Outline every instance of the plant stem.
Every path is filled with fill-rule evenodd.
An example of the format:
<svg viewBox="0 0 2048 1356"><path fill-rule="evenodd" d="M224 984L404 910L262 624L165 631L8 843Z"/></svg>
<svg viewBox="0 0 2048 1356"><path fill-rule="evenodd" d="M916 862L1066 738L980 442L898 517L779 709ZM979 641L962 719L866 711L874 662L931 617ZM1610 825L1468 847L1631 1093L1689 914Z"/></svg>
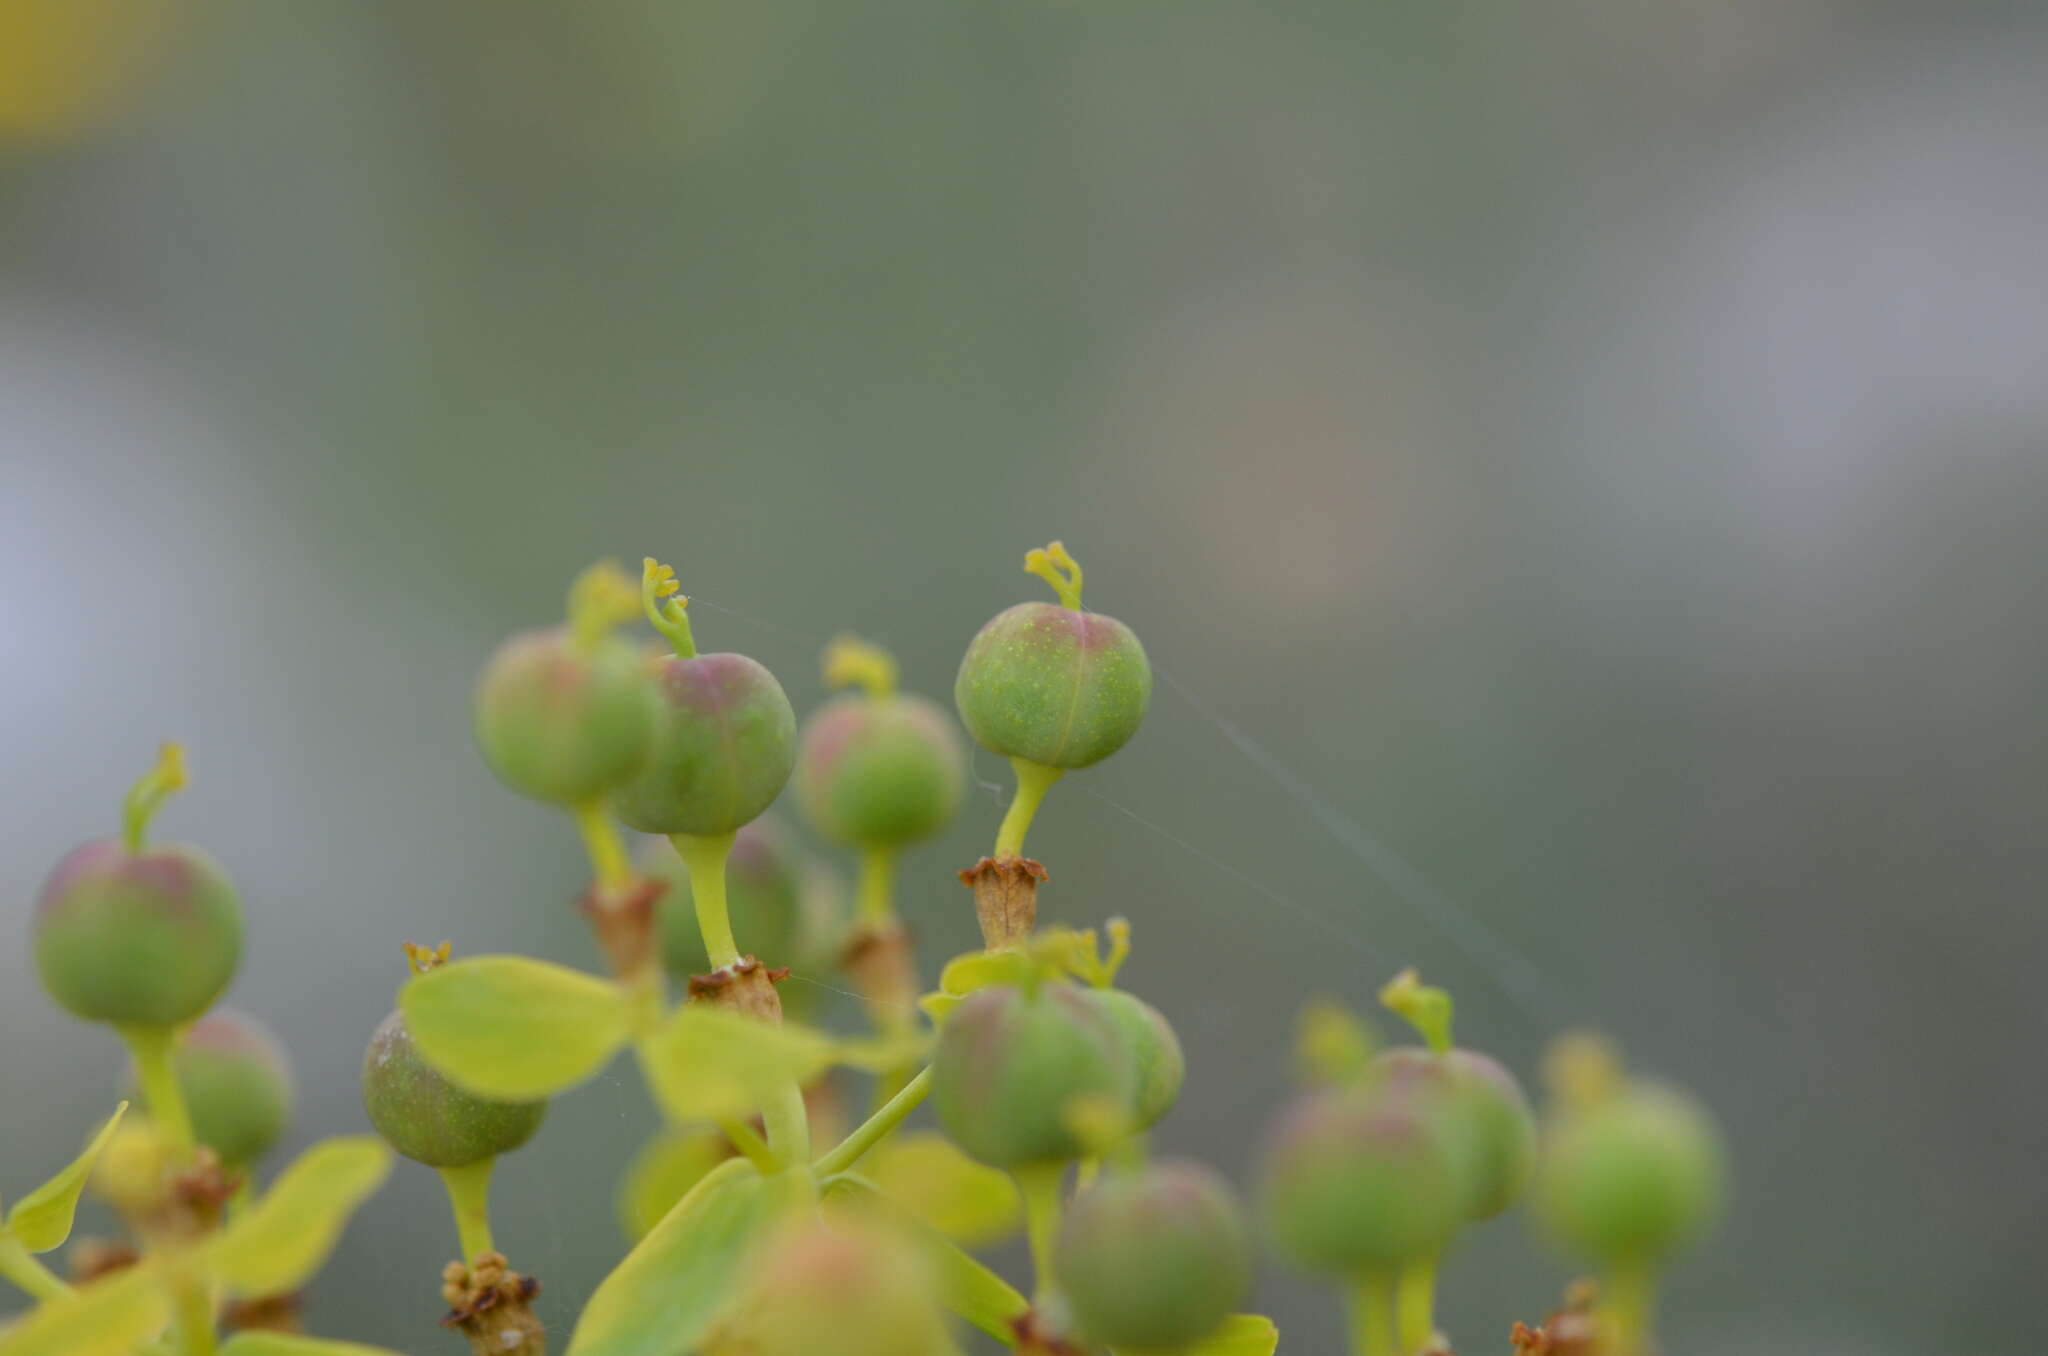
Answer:
<svg viewBox="0 0 2048 1356"><path fill-rule="evenodd" d="M1418 1352L1428 1348L1435 1333L1434 1300L1438 1259L1433 1255L1410 1263L1399 1271L1396 1294L1397 1331L1399 1348L1404 1353Z"/></svg>
<svg viewBox="0 0 2048 1356"><path fill-rule="evenodd" d="M1656 1287L1655 1268L1650 1262L1640 1259L1615 1259L1603 1275L1597 1309L1604 1320L1604 1337L1615 1356L1646 1356L1651 1351Z"/></svg>
<svg viewBox="0 0 2048 1356"><path fill-rule="evenodd" d="M1354 1356L1396 1356L1393 1341L1393 1293L1392 1276L1386 1270L1377 1269L1364 1273L1353 1282L1349 1291L1351 1340Z"/></svg>
<svg viewBox="0 0 2048 1356"><path fill-rule="evenodd" d="M808 1116L801 1089L794 1080L789 1080L775 1090L761 1105L768 1144L780 1164L786 1167L804 1168L811 1160Z"/></svg>
<svg viewBox="0 0 2048 1356"><path fill-rule="evenodd" d="M993 857L1001 859L1021 856L1029 828L1046 793L1063 775L1063 769L1050 767L1013 757L1010 761L1018 779L1018 787L998 831Z"/></svg>
<svg viewBox="0 0 2048 1356"><path fill-rule="evenodd" d="M604 801L600 798L578 805L573 812L600 890L609 893L630 884L632 880L630 861L617 828L608 815Z"/></svg>
<svg viewBox="0 0 2048 1356"><path fill-rule="evenodd" d="M444 1167L439 1170L452 1207L464 1260L472 1263L480 1254L495 1251L489 1217L489 1186L496 1158L486 1158L478 1162L455 1167Z"/></svg>
<svg viewBox="0 0 2048 1356"><path fill-rule="evenodd" d="M216 1340L212 1299L204 1283L196 1278L188 1278L176 1284L173 1324L181 1356L215 1356Z"/></svg>
<svg viewBox="0 0 2048 1356"><path fill-rule="evenodd" d="M747 1123L734 1118L723 1118L718 1121L719 1128L736 1149L764 1175L778 1170L781 1165L768 1145Z"/></svg>
<svg viewBox="0 0 2048 1356"><path fill-rule="evenodd" d="M886 924L894 920L893 892L897 852L893 846L868 846L861 850L858 892L858 912L861 919L872 924Z"/></svg>
<svg viewBox="0 0 2048 1356"><path fill-rule="evenodd" d="M1061 1189L1065 1168L1063 1163L1024 1165L1012 1170L1025 1209L1027 1232L1034 1271L1033 1307L1041 1310L1052 1304L1058 1292L1053 1266L1053 1255L1062 1213Z"/></svg>
<svg viewBox="0 0 2048 1356"><path fill-rule="evenodd" d="M930 1068L926 1068L844 1140L818 1160L815 1171L820 1178L847 1171L866 1153L890 1133L925 1100L931 1090L932 1074Z"/></svg>
<svg viewBox="0 0 2048 1356"><path fill-rule="evenodd" d="M177 1159L182 1161L190 1157L194 1148L192 1126L181 1086L178 1082L172 1060L176 1031L169 1025L122 1025L117 1028L131 1053L150 1120L169 1143Z"/></svg>
<svg viewBox="0 0 2048 1356"><path fill-rule="evenodd" d="M714 970L727 968L738 962L739 954L730 923L726 884L726 864L734 839L734 834L707 836L672 834L670 839L687 870L694 907L710 963Z"/></svg>
<svg viewBox="0 0 2048 1356"><path fill-rule="evenodd" d="M45 1300L67 1297L73 1293L73 1289L15 1239L0 1233L0 1275L36 1299Z"/></svg>

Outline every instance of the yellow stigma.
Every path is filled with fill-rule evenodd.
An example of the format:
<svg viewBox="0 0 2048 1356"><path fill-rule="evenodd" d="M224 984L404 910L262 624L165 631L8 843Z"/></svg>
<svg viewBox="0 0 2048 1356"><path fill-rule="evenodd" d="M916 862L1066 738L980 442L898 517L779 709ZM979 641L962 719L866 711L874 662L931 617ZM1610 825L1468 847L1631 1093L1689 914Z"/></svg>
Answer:
<svg viewBox="0 0 2048 1356"><path fill-rule="evenodd" d="M1024 568L1026 572L1038 576L1051 584L1064 607L1080 611L1083 574L1081 567L1060 541L1055 540L1045 547L1030 550L1025 557Z"/></svg>
<svg viewBox="0 0 2048 1356"><path fill-rule="evenodd" d="M696 652L687 613L688 597L678 597L680 585L672 568L657 561L652 557L644 557L640 592L642 607L651 625L670 641L676 655L683 658L695 657Z"/></svg>
<svg viewBox="0 0 2048 1356"><path fill-rule="evenodd" d="M1060 1108L1062 1122L1080 1143L1085 1157L1103 1157L1130 1138L1135 1129L1130 1109L1119 1100L1102 1094L1082 1094L1068 1098Z"/></svg>
<svg viewBox="0 0 2048 1356"><path fill-rule="evenodd" d="M1446 991L1421 984L1418 973L1412 966L1401 972L1380 991L1379 998L1384 1007L1402 1017L1422 1036L1431 1050L1438 1055L1447 1054L1452 1047L1453 1000Z"/></svg>
<svg viewBox="0 0 2048 1356"><path fill-rule="evenodd" d="M1327 997L1311 999L1302 1009L1297 1022L1294 1056L1297 1075L1311 1086L1342 1086L1356 1081L1367 1073L1377 1045L1369 1026L1341 1002Z"/></svg>
<svg viewBox="0 0 2048 1356"><path fill-rule="evenodd" d="M842 634L832 640L823 653L822 664L823 678L828 688L835 690L858 684L872 697L886 697L895 691L899 667L891 654L884 649L850 634Z"/></svg>
<svg viewBox="0 0 2048 1356"><path fill-rule="evenodd" d="M631 580L617 561L607 558L597 562L580 573L572 584L568 597L567 616L576 643L586 650L592 648L610 631L631 621L641 611L640 597Z"/></svg>
<svg viewBox="0 0 2048 1356"><path fill-rule="evenodd" d="M145 847L147 826L163 800L190 783L183 746L175 740L161 744L156 764L132 785L123 803L123 837L129 852L139 852Z"/></svg>
<svg viewBox="0 0 2048 1356"><path fill-rule="evenodd" d="M409 941L402 944L411 970L415 974L424 974L449 962L452 950L451 943L445 940L436 947L421 946Z"/></svg>
<svg viewBox="0 0 2048 1356"><path fill-rule="evenodd" d="M1545 1083L1558 1101L1567 1108L1584 1108L1605 1101L1621 1089L1624 1077L1619 1056L1612 1044L1596 1033L1576 1032L1559 1037L1544 1056L1543 1069Z"/></svg>

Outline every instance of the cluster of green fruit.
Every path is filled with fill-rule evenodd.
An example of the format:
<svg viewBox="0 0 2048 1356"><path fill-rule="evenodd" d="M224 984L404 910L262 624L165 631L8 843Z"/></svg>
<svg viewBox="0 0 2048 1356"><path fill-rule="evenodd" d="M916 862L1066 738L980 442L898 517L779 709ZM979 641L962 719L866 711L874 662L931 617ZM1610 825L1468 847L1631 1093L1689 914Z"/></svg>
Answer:
<svg viewBox="0 0 2048 1356"><path fill-rule="evenodd" d="M476 740L500 781L573 817L594 875L581 903L612 971L608 979L521 957L465 957L407 945L416 975L370 1040L361 1068L364 1109L385 1144L443 1176L464 1255L441 1278L450 1324L495 1356L542 1356L548 1334L491 1235L488 1196L494 1163L538 1132L549 1101L632 1047L668 1123L627 1172L620 1202L632 1248L576 1320L569 1356L955 1356L954 1317L1038 1356L1271 1356L1278 1336L1268 1320L1236 1312L1253 1286L1253 1233L1229 1183L1199 1163L1149 1157L1145 1138L1179 1100L1186 1067L1181 1043L1160 1011L1115 984L1130 934L1037 927L1042 865L1023 854L1034 813L1057 781L1122 749L1145 718L1152 672L1130 628L1082 607L1080 565L1058 542L1025 557L1060 601L1020 603L991 619L969 644L953 689L960 722L976 743L1010 760L1018 785L989 855L965 870L986 948L952 960L925 993L894 891L898 856L950 822L967 787L966 748L940 706L898 689L894 661L874 646L842 639L824 657L833 697L801 725L775 676L743 654L700 654L672 571L648 559L638 586L607 564L576 580L564 625L513 637L488 661L474 695ZM1720 1150L1709 1121L1682 1094L1624 1080L1601 1046L1569 1043L1554 1062L1559 1106L1540 1128L1515 1077L1494 1059L1452 1045L1450 999L1407 973L1381 993L1425 1044L1378 1051L1362 1023L1331 1004L1309 1008L1301 1061L1315 1086L1279 1116L1260 1179L1262 1230L1287 1259L1342 1286L1363 1356L1436 1353L1435 1268L1460 1230L1529 1196L1552 1235L1602 1266L1607 1289L1595 1324L1602 1356L1648 1356L1653 1270L1712 1217L1719 1196ZM0 1228L0 1271L50 1303L0 1335L0 1356L151 1351L168 1325L179 1356L210 1356L222 1294L276 1294L310 1268L255 1267L237 1231L290 1229L327 1240L383 1171L359 1156L294 1168L237 1224L249 1168L284 1128L291 1083L274 1043L245 1018L208 1011L236 970L242 930L233 888L204 853L145 841L150 815L184 776L174 749L131 793L124 836L77 850L52 873L37 910L35 961L56 1001L127 1039L151 1124L99 1171L145 1249L132 1283L164 1298L151 1308L99 1281L72 1294ZM841 976L864 997L869 1030L847 1035L802 1023L817 987L777 988L791 970ZM854 906L768 811L787 786L809 828L856 858ZM964 1252L1022 1226L1036 1279L1029 1299ZM845 1067L873 1075L870 1114L842 1138L836 1125ZM643 614L665 644L651 651L619 631ZM289 1347L246 1356L368 1351L304 1339ZM942 1136L900 1126L929 1097ZM636 858L618 825L653 835Z"/></svg>

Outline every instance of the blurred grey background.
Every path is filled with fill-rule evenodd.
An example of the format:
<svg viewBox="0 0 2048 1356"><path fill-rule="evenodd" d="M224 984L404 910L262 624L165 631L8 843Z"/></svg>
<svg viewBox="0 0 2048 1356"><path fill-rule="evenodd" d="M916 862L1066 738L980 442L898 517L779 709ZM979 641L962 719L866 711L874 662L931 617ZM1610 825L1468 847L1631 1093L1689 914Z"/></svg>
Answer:
<svg viewBox="0 0 2048 1356"><path fill-rule="evenodd" d="M1057 789L1033 837L1057 918L1132 917L1140 946L1127 979L1170 1014L1195 1054L1188 1095L1159 1138L1245 1179L1286 1074L1290 1018L1305 993L1369 996L1403 962L1456 991L1462 1035L1530 1075L1550 1034L1591 1022L1719 1109L1738 1161L1733 1214L1672 1279L1668 1346L1682 1356L2035 1350L2048 1095L2041 1066L2048 462L2048 12L2038 4L1796 0L1271 0L392 2L0 0L0 1043L0 1190L17 1194L61 1162L113 1096L116 1042L49 1007L27 962L26 919L43 872L72 843L113 829L119 795L165 735L187 740L197 780L160 821L230 863L250 911L248 961L230 996L287 1039L303 1085L294 1143L361 1129L356 1064L418 938L595 963L569 902L584 874L572 831L493 784L469 745L468 684L502 634L554 618L571 573L600 554L673 560L707 646L752 652L812 706L820 644L846 626L894 646L912 686L944 695L965 640L988 614L1044 589L1018 570L1023 550L1059 535L1087 565L1090 603L1136 625L1161 675L1152 715L1128 751ZM499 1233L563 1325L618 1253L612 1181L655 1117L629 1065L568 1098L498 1180ZM431 1174L402 1164L313 1291L315 1330L440 1354L435 1274L453 1239ZM1498 1351L1571 1272L1512 1218L1478 1232L1450 1267L1444 1312L1461 1351ZM932 959L972 943L971 909L951 874L990 839L1000 797L982 792L952 834L909 862L906 889ZM1296 1353L1337 1349L1335 1303L1275 1269L1260 1296Z"/></svg>

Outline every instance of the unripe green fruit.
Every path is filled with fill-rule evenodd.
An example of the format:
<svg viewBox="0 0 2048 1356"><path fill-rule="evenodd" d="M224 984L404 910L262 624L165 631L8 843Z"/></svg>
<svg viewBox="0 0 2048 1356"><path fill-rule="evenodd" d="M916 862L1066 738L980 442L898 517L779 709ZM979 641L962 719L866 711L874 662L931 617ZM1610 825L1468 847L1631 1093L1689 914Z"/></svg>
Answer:
<svg viewBox="0 0 2048 1356"><path fill-rule="evenodd" d="M253 1018L226 1008L209 1013L184 1033L171 1058L197 1141L213 1149L227 1168L239 1168L252 1163L276 1143L288 1125L294 1088L285 1052L270 1032Z"/></svg>
<svg viewBox="0 0 2048 1356"><path fill-rule="evenodd" d="M1059 1237L1054 1268L1082 1331L1092 1340L1124 1350L1177 1350L1213 1332L1250 1292L1252 1253L1234 1193L1215 1173L1195 1163L1162 1162L1130 1175L1112 1175L1074 1200Z"/></svg>
<svg viewBox="0 0 2048 1356"><path fill-rule="evenodd" d="M506 1153L524 1144L538 1130L548 1105L545 1100L511 1102L484 1098L460 1088L421 1058L401 1014L395 1010L378 1026L369 1043L362 1066L362 1092L365 1109L375 1129L400 1155L437 1168L462 1167Z"/></svg>
<svg viewBox="0 0 2048 1356"><path fill-rule="evenodd" d="M1176 1104L1185 1079L1185 1056L1177 1036L1163 1015L1142 999L1121 989L1100 989L1097 995L1114 1020L1130 1053L1133 1076L1133 1129L1143 1131L1155 1126Z"/></svg>
<svg viewBox="0 0 2048 1356"><path fill-rule="evenodd" d="M81 1018L112 1023L167 1026L191 1022L213 1004L234 975L241 951L242 923L235 891L222 869L200 849L164 844L132 853L121 841L101 839L74 850L53 871L39 895L34 934L35 963L46 988L59 1004Z"/></svg>
<svg viewBox="0 0 2048 1356"><path fill-rule="evenodd" d="M1317 1094L1298 1102L1285 1116L1267 1159L1264 1184L1265 1216L1278 1246L1304 1268L1349 1276L1363 1269L1393 1266L1431 1256L1448 1242L1463 1217L1458 1179L1442 1132L1425 1099L1352 1088Z"/></svg>
<svg viewBox="0 0 2048 1356"><path fill-rule="evenodd" d="M983 989L969 997L945 1020L933 1059L933 1100L942 1128L965 1152L986 1164L1005 1168L1062 1161L1080 1156L1086 1149L1067 1122L1067 1108L1075 1098L1104 1097L1128 1106L1132 1087L1131 1056L1116 1019L1096 990L1051 983L1031 994L1006 986Z"/></svg>
<svg viewBox="0 0 2048 1356"><path fill-rule="evenodd" d="M663 710L649 758L640 774L620 789L614 803L619 819L642 832L708 837L735 831L767 809L788 781L795 759L795 715L784 691L768 669L742 654L718 653L685 658L672 656L662 661L656 684Z"/></svg>
<svg viewBox="0 0 2048 1356"><path fill-rule="evenodd" d="M1655 1259L1699 1235L1719 1211L1725 1176L1724 1150L1711 1118L1694 1100L1673 1088L1634 1083L1589 1106L1569 1109L1547 1129L1531 1201L1545 1227L1568 1248L1600 1259Z"/></svg>
<svg viewBox="0 0 2048 1356"><path fill-rule="evenodd" d="M1058 769L1086 768L1116 752L1135 735L1149 702L1152 680L1144 649L1129 628L1113 618L1038 601L1012 606L988 622L970 643L956 680L954 701L970 735L991 752Z"/></svg>
<svg viewBox="0 0 2048 1356"><path fill-rule="evenodd" d="M579 643L567 627L513 636L487 661L473 699L476 740L492 772L512 789L534 798L565 805L585 803L633 776L648 758L660 714L647 661L642 652L622 637L604 636L587 645Z"/></svg>
<svg viewBox="0 0 2048 1356"><path fill-rule="evenodd" d="M803 865L786 830L772 817L765 816L739 829L727 860L728 911L734 934L743 953L751 954L771 967L796 963L803 916ZM665 966L678 981L712 971L692 902L688 870L669 843L657 840L649 848L644 861L649 875L667 884L659 902Z"/></svg>
<svg viewBox="0 0 2048 1356"><path fill-rule="evenodd" d="M931 1265L908 1238L842 1215L790 1230L764 1250L756 1271L757 1279L741 1311L730 1322L733 1351L755 1356L945 1356L957 1350L946 1329Z"/></svg>
<svg viewBox="0 0 2048 1356"><path fill-rule="evenodd" d="M1536 1125L1526 1098L1514 1075L1491 1057L1467 1049L1453 1049L1441 1056L1421 1047L1399 1047L1382 1052L1374 1062L1375 1073L1389 1088L1439 1100L1441 1115L1467 1219L1480 1220L1498 1215L1521 1196L1535 1167Z"/></svg>
<svg viewBox="0 0 2048 1356"><path fill-rule="evenodd" d="M854 846L893 847L923 839L943 828L959 807L966 785L965 753L950 718L930 700L911 694L846 694L828 702L806 721L794 780L799 802L812 827L828 839Z"/></svg>

